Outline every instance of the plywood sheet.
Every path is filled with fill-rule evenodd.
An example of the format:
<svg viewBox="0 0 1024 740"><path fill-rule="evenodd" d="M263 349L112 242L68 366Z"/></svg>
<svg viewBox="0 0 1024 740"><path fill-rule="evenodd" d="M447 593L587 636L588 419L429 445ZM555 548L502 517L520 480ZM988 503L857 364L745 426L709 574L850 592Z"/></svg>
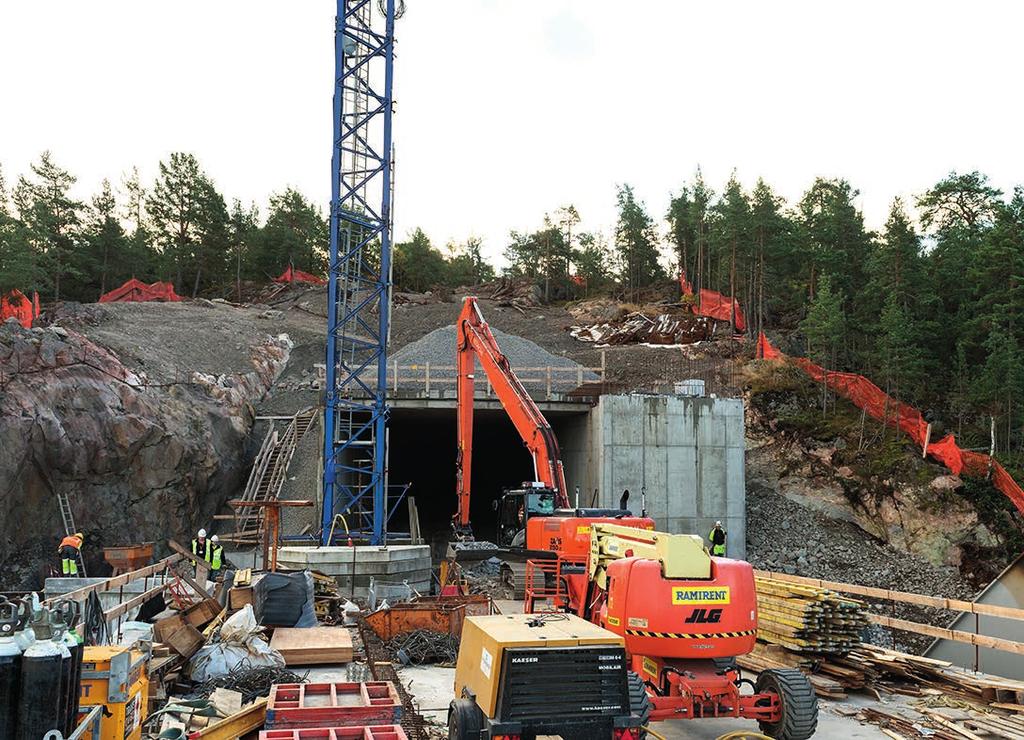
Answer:
<svg viewBox="0 0 1024 740"><path fill-rule="evenodd" d="M353 653L351 633L344 627L314 627L312 628L276 628L271 641L271 647L281 653L287 665L305 665L351 663Z"/></svg>

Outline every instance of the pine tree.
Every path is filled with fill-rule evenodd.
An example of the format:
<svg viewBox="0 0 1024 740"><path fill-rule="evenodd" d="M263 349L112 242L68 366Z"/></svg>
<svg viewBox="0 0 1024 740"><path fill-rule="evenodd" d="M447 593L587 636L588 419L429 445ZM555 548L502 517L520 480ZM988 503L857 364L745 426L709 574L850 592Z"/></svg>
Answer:
<svg viewBox="0 0 1024 740"><path fill-rule="evenodd" d="M807 340L808 356L827 371L838 368L839 350L844 341L846 318L843 311L842 296L833 289L830 276L825 275L820 280L816 294L806 317L799 325ZM822 380L822 410L827 409L828 399L827 384Z"/></svg>
<svg viewBox="0 0 1024 740"><path fill-rule="evenodd" d="M658 261L657 236L653 221L647 212L642 202L637 200L630 185L619 186L617 195L618 217L615 232L615 246L617 259L620 266L619 277L628 294L634 298L638 297L639 291L659 279L664 278L664 272Z"/></svg>
<svg viewBox="0 0 1024 740"><path fill-rule="evenodd" d="M159 255L154 246L154 238L147 226L146 202L148 198L147 192L141 181L137 167L133 167L131 171L123 175L121 186L121 201L123 205L120 218L129 225L128 236L128 246L124 273L129 277L134 277L145 282L150 282L158 277L158 267Z"/></svg>
<svg viewBox="0 0 1024 740"><path fill-rule="evenodd" d="M783 199L777 196L763 179L759 178L751 195L750 214L750 228L756 254L751 294L755 297L748 301L748 312L755 316L753 331L755 335L764 330L767 310L766 288L770 291L774 287L779 295L786 296L790 293L783 285L773 285L773 280L784 283L787 277L796 271L788 257L786 248L790 231L789 225L781 211Z"/></svg>
<svg viewBox="0 0 1024 740"><path fill-rule="evenodd" d="M32 178L21 177L15 190L14 201L25 229L24 237L39 256L39 260L51 282L55 301L61 299L61 282L79 276L72 264L73 253L79 246L80 215L84 205L70 196L70 190L77 180L74 176L53 162L51 153L45 150L37 163L31 165Z"/></svg>
<svg viewBox="0 0 1024 740"><path fill-rule="evenodd" d="M156 242L162 250L164 258L174 273L175 288L180 293L184 292L183 284L186 272L196 270L196 259L203 236L203 222L209 206L210 185L196 158L191 154L176 152L171 154L168 162L159 162L159 175L146 201L146 209L149 214Z"/></svg>
<svg viewBox="0 0 1024 740"><path fill-rule="evenodd" d="M712 237L723 262L727 261L728 269L727 293L734 300L738 294L737 273L737 256L744 262L739 267L743 275L750 242L750 204L738 181L734 172L728 182L722 197L714 208L715 216ZM730 311L730 328L735 335L736 329L736 321L735 310Z"/></svg>
<svg viewBox="0 0 1024 740"><path fill-rule="evenodd" d="M124 276L125 265L128 248L128 241L120 222L116 214L117 206L111 183L105 179L101 183L101 191L93 197L87 225L83 236L88 246L88 257L80 261L80 270L87 282L88 294L97 289L100 296L116 284L111 275ZM84 300L94 299L95 295L83 295Z"/></svg>
<svg viewBox="0 0 1024 740"><path fill-rule="evenodd" d="M259 221L259 209L253 202L248 209L243 206L240 200L234 199L230 215L230 230L231 248L234 256L235 270L235 295L238 302L242 302L242 288L243 264L247 267L253 264L256 258L256 252L260 244L261 231Z"/></svg>
<svg viewBox="0 0 1024 740"><path fill-rule="evenodd" d="M259 267L265 274L276 276L288 265L316 274L326 273L329 237L328 224L321 210L292 187L270 196L267 220L263 230L263 246Z"/></svg>

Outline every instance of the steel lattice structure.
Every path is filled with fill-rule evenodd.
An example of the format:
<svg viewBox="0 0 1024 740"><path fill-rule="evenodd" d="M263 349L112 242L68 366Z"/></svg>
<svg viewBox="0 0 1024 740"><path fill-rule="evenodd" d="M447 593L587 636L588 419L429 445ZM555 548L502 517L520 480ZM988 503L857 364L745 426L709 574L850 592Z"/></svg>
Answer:
<svg viewBox="0 0 1024 740"><path fill-rule="evenodd" d="M388 417L386 367L390 306L393 70L396 0L380 0L377 7L369 0L338 0L335 36L335 84L333 108L332 194L331 198L326 371L322 542L328 545L336 513L345 516L348 527L379 545L386 539L387 502L386 487L386 425Z"/></svg>

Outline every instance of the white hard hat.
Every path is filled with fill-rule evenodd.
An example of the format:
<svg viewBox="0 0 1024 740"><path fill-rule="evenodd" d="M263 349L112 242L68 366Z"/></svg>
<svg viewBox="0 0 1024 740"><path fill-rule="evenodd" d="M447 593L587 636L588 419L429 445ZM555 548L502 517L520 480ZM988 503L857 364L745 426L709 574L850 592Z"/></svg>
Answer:
<svg viewBox="0 0 1024 740"><path fill-rule="evenodd" d="M211 542L216 543L220 540L216 534L211 537Z"/></svg>
<svg viewBox="0 0 1024 740"><path fill-rule="evenodd" d="M201 528L202 529L199 529L197 534L199 538L205 538L207 534L206 530Z"/></svg>
<svg viewBox="0 0 1024 740"><path fill-rule="evenodd" d="M716 521L716 526L721 526L721 521Z"/></svg>

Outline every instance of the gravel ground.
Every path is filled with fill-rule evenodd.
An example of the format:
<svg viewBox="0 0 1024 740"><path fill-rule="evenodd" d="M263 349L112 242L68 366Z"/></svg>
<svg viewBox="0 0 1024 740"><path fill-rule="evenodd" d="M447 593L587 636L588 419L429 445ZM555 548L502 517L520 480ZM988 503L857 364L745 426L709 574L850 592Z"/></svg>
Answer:
<svg viewBox="0 0 1024 740"><path fill-rule="evenodd" d="M110 349L129 367L146 372L151 382L168 382L197 371L215 375L252 371L251 347L263 342L266 337L283 333L278 321L261 318L263 307L236 308L228 305L205 302L182 302L178 303L116 303L88 306L89 321L81 321L79 317L71 317L67 323L95 342Z"/></svg>

